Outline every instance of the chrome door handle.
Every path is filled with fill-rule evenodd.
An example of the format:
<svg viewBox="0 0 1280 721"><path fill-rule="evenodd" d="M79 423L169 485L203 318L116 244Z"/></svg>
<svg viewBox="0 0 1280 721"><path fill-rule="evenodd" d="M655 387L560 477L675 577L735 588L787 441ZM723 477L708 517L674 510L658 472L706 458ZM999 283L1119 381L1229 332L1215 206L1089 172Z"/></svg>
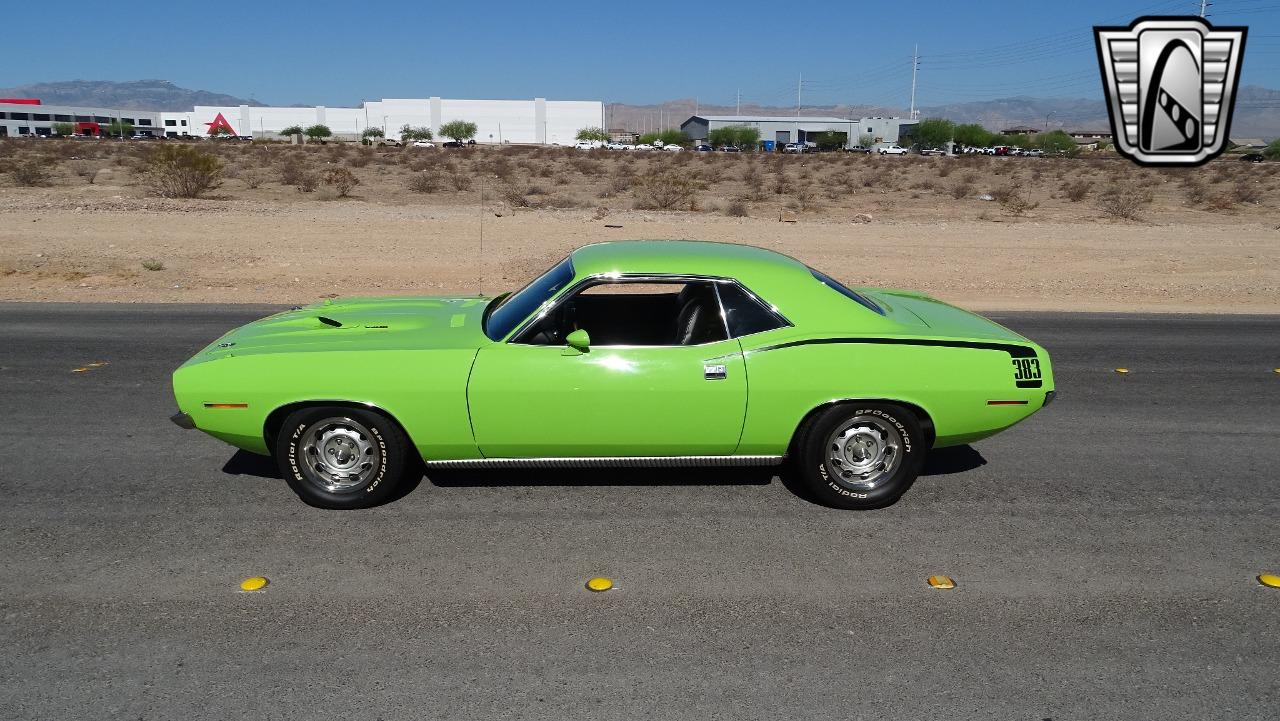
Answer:
<svg viewBox="0 0 1280 721"><path fill-rule="evenodd" d="M704 378L708 380L724 380L727 376L727 370L725 365L721 364L717 364L715 365L704 365Z"/></svg>

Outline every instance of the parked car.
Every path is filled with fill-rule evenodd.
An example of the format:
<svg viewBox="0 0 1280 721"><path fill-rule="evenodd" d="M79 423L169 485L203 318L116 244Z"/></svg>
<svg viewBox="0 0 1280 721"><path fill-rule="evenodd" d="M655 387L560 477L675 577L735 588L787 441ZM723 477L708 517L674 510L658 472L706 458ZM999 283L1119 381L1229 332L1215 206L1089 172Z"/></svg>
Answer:
<svg viewBox="0 0 1280 721"><path fill-rule="evenodd" d="M804 153L806 149L804 145L799 143L787 143L782 149L784 153L790 153L799 154Z"/></svg>
<svg viewBox="0 0 1280 721"><path fill-rule="evenodd" d="M420 139L412 141L411 146L417 148L434 148L436 147L434 143L430 141Z"/></svg>
<svg viewBox="0 0 1280 721"><path fill-rule="evenodd" d="M694 149L697 152L713 152L714 148L710 145L706 144L697 144Z"/></svg>
<svg viewBox="0 0 1280 721"><path fill-rule="evenodd" d="M1028 157L1042 157L1045 155L1045 151L1041 149L1037 148L1025 150L1023 154Z"/></svg>
<svg viewBox="0 0 1280 721"><path fill-rule="evenodd" d="M605 144L605 148L612 150L626 150L630 149L630 145L617 142L610 142Z"/></svg>
<svg viewBox="0 0 1280 721"><path fill-rule="evenodd" d="M461 148L466 147L464 143L459 141L451 140L443 142L441 147L446 148Z"/></svg>
<svg viewBox="0 0 1280 721"><path fill-rule="evenodd" d="M905 155L909 152L907 149L895 144L881 145L877 151L880 155Z"/></svg>
<svg viewBox="0 0 1280 721"><path fill-rule="evenodd" d="M662 151L666 151L677 152L685 150L681 145L673 143L669 143L662 146Z"/></svg>
<svg viewBox="0 0 1280 721"><path fill-rule="evenodd" d="M920 149L919 154L923 156L941 156L947 154L944 149L935 147L931 148L924 148Z"/></svg>
<svg viewBox="0 0 1280 721"><path fill-rule="evenodd" d="M1249 153L1242 155L1240 159L1243 161L1258 163L1264 162L1265 157L1262 153L1258 153Z"/></svg>
<svg viewBox="0 0 1280 721"><path fill-rule="evenodd" d="M724 152L737 153L742 151L738 146L731 145L720 146L719 151Z"/></svg>
<svg viewBox="0 0 1280 721"><path fill-rule="evenodd" d="M852 510L893 504L919 474L931 450L973 443L1024 421L1054 399L1055 387L1049 356L1041 346L992 321L913 291L849 287L783 254L739 244L677 241L622 241L581 247L517 293L483 297L391 297L333 300L288 310L228 331L174 371L175 425L201 431L250 453L272 456L285 481L309 505L350 510L389 502L420 476L421 470L498 468L518 483L517 469L777 465L790 461L797 484L821 504ZM626 284L646 284L644 295L627 292ZM241 495L257 497L258 489L245 487Z"/></svg>
<svg viewBox="0 0 1280 721"><path fill-rule="evenodd" d="M639 143L631 147L636 151L651 151L660 148L660 146L656 146L653 144L643 143Z"/></svg>
<svg viewBox="0 0 1280 721"><path fill-rule="evenodd" d="M402 146L402 142L398 138L384 137L378 140L379 144L385 146L389 146L398 147Z"/></svg>
<svg viewBox="0 0 1280 721"><path fill-rule="evenodd" d="M845 147L845 152L858 153L870 153L872 149L859 145L854 145Z"/></svg>
<svg viewBox="0 0 1280 721"><path fill-rule="evenodd" d="M600 141L596 141L579 141L575 143L574 148L580 150L592 150L603 147L604 143Z"/></svg>

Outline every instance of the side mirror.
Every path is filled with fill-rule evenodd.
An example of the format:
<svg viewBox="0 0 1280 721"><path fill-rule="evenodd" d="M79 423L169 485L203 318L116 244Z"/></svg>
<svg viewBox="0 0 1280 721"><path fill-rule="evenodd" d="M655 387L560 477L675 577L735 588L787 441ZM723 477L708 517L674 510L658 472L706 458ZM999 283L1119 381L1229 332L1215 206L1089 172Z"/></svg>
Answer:
<svg viewBox="0 0 1280 721"><path fill-rule="evenodd" d="M578 329L568 334L565 339L568 346L582 353L588 352L590 344L590 337L586 330L582 329Z"/></svg>

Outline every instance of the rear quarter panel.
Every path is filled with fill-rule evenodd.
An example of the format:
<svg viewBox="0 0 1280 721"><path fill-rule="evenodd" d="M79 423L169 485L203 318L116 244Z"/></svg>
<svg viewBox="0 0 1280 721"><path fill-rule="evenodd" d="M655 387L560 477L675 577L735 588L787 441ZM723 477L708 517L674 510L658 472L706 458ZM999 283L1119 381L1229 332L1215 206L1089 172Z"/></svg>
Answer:
<svg viewBox="0 0 1280 721"><path fill-rule="evenodd" d="M1054 388L1047 355L1037 348L1043 371L1043 387L1032 389L1016 389L1010 354L1000 350L884 344L818 343L772 348L778 341L745 351L748 380L748 407L739 454L784 454L797 428L811 410L837 400L886 400L915 405L926 411L934 426L935 447L961 444L984 438L1019 422L1043 406L1045 392ZM1027 400L1027 405L987 405L988 400Z"/></svg>
<svg viewBox="0 0 1280 721"><path fill-rule="evenodd" d="M266 454L271 451L264 436L264 424L273 410L289 404L318 401L337 401L371 405L390 414L400 423L425 459L473 457L476 453L466 403L466 383L476 351L472 349L435 349L431 350L328 351L232 356L185 365L174 373L175 394L180 410L190 415L199 429L250 452ZM208 409L206 403L246 403L248 408Z"/></svg>

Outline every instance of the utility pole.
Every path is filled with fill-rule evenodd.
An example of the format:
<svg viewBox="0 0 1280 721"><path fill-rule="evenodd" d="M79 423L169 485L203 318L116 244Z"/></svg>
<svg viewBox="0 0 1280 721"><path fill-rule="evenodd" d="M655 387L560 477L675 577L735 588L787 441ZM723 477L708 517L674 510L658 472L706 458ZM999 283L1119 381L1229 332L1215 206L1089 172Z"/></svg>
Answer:
<svg viewBox="0 0 1280 721"><path fill-rule="evenodd" d="M915 106L915 102L917 83L917 72L919 63L918 48L917 43L913 52L913 67L909 117L916 120L917 112Z"/></svg>
<svg viewBox="0 0 1280 721"><path fill-rule="evenodd" d="M793 142L800 143L800 135L799 122L801 106L801 97L803 82L803 77L802 72L799 75L797 90L797 95L796 118L795 128L796 130Z"/></svg>
<svg viewBox="0 0 1280 721"><path fill-rule="evenodd" d="M1206 10L1208 6L1212 4L1206 0L1200 0L1200 9L1199 16L1202 18L1206 17Z"/></svg>
<svg viewBox="0 0 1280 721"><path fill-rule="evenodd" d="M740 87L737 91L736 110L736 114L740 116L741 114L741 94Z"/></svg>

